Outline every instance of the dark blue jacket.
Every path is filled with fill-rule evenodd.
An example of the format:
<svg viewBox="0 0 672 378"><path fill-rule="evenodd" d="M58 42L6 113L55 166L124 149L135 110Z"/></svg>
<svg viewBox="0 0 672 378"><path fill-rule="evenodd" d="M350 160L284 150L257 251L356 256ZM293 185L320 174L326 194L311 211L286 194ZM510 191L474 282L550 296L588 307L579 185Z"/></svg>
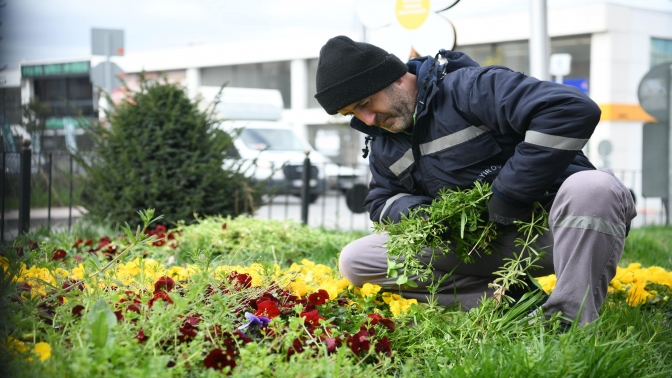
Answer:
<svg viewBox="0 0 672 378"><path fill-rule="evenodd" d="M594 167L581 151L599 122L601 112L597 105L577 88L536 79L500 66L481 67L464 53L445 51L447 63L443 64L431 57L414 59L407 63L410 72L418 77L418 100L416 110L416 122L410 133L391 133L378 127L370 127L353 116L350 127L374 137L369 160L372 177L365 203L372 221L378 222L387 217L396 222L411 208L420 204L429 204L442 188L467 189L476 181L493 183L493 193L505 201L520 205L552 199L563 181L571 174Z"/></svg>

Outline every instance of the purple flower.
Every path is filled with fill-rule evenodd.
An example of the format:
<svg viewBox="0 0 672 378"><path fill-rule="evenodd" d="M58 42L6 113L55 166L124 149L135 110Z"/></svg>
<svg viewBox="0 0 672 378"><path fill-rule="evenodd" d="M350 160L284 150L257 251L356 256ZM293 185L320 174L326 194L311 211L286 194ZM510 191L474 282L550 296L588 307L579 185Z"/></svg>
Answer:
<svg viewBox="0 0 672 378"><path fill-rule="evenodd" d="M241 330L249 327L251 331L252 330L265 327L270 321L270 319L266 317L262 316L258 317L251 313L245 311L245 316L249 321L248 323L241 326L236 329Z"/></svg>

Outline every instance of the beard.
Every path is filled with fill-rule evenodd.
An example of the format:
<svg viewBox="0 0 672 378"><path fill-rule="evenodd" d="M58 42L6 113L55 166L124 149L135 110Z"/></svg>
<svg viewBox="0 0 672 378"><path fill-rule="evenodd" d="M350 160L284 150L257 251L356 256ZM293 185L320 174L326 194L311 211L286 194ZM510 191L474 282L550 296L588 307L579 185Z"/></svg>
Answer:
<svg viewBox="0 0 672 378"><path fill-rule="evenodd" d="M404 90L394 85L389 85L385 90L388 100L388 107L391 109L389 113L378 113L374 120L374 125L393 133L397 133L405 130L413 125L413 116L416 102L416 98L413 93Z"/></svg>

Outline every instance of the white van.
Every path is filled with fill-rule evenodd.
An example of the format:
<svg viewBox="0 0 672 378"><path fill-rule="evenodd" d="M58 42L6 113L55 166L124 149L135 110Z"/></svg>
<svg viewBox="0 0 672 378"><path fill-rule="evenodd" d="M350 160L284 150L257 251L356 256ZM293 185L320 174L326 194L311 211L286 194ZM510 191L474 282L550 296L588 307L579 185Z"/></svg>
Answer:
<svg viewBox="0 0 672 378"><path fill-rule="evenodd" d="M303 164L307 151L311 163L310 190L310 201L313 202L328 189L337 189L344 191L352 187L363 176L359 171L333 163L329 158L317 151L303 138L296 134L292 125L279 121L283 107L281 93L276 90L225 87L222 92L220 102L216 108L223 121L220 126L224 130L238 135L233 142L234 150L230 153L232 158L242 159L244 169L257 181L268 180L269 187L279 193L285 193L300 196L302 191L302 178ZM201 93L206 101L210 102L221 89L217 87L200 87ZM229 166L235 162L225 160L224 165Z"/></svg>

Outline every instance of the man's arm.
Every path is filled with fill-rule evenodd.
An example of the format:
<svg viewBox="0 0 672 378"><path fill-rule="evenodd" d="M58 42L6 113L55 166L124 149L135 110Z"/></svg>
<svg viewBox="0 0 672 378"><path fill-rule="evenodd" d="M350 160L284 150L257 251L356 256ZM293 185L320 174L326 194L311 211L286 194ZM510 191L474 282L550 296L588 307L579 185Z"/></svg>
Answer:
<svg viewBox="0 0 672 378"><path fill-rule="evenodd" d="M364 207L370 212L370 219L374 222L381 222L385 219L388 219L395 223L399 222L403 216L408 215L409 209L426 204L431 204L432 198L427 196L420 196L411 194L409 190L404 187L396 176L386 167L382 166L376 158L375 153L372 153L369 157L369 165L371 170L372 176L369 186L370 191L365 200Z"/></svg>
<svg viewBox="0 0 672 378"><path fill-rule="evenodd" d="M500 133L516 133L524 137L524 141L517 145L514 156L508 161L493 183L493 191L499 200L511 205L528 205L542 198L546 192L566 169L591 136L600 118L601 111L593 101L576 88L546 81L542 81L502 68L497 67L488 69L472 70L472 76L468 82L468 107L470 114L484 125Z"/></svg>

